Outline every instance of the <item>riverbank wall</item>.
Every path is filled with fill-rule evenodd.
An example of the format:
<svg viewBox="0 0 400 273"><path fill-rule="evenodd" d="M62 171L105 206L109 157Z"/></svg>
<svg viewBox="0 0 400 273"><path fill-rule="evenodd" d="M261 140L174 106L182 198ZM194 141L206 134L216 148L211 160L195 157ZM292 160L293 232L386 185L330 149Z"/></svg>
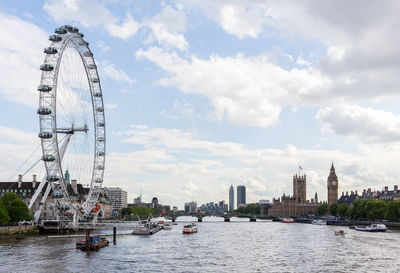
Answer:
<svg viewBox="0 0 400 273"><path fill-rule="evenodd" d="M0 226L0 236L7 236L19 234L38 234L39 232L38 227L36 226L29 225L26 225L22 226Z"/></svg>

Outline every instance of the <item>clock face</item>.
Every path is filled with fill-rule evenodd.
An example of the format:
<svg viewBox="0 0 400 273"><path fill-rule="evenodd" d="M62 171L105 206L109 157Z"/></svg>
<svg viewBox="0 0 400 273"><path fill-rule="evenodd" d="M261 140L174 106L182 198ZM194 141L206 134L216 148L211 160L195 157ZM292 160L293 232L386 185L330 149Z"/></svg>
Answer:
<svg viewBox="0 0 400 273"><path fill-rule="evenodd" d="M332 184L334 186L336 186L336 181L333 181Z"/></svg>

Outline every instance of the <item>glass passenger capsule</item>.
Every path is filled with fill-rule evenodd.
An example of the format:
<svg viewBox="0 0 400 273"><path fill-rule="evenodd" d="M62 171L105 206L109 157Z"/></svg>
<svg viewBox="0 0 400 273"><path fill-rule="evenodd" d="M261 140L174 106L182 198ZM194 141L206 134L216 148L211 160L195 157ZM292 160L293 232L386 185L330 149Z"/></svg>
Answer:
<svg viewBox="0 0 400 273"><path fill-rule="evenodd" d="M62 38L60 35L54 34L56 35L51 35L49 36L49 40L53 42L59 42L63 39Z"/></svg>
<svg viewBox="0 0 400 273"><path fill-rule="evenodd" d="M98 112L103 112L104 110L104 108L102 107L97 107L96 110Z"/></svg>
<svg viewBox="0 0 400 273"><path fill-rule="evenodd" d="M53 134L50 132L40 132L38 136L43 139L47 139L52 138Z"/></svg>
<svg viewBox="0 0 400 273"><path fill-rule="evenodd" d="M46 178L47 181L51 182L55 182L60 180L59 176L55 175L48 175Z"/></svg>
<svg viewBox="0 0 400 273"><path fill-rule="evenodd" d="M38 91L45 92L50 92L52 89L53 88L49 85L39 85L37 89Z"/></svg>
<svg viewBox="0 0 400 273"><path fill-rule="evenodd" d="M58 52L56 48L52 47L48 47L44 49L44 53L49 54L56 54Z"/></svg>
<svg viewBox="0 0 400 273"><path fill-rule="evenodd" d="M63 27L59 27L55 29L55 33L60 34L66 34L67 33L67 29Z"/></svg>
<svg viewBox="0 0 400 273"><path fill-rule="evenodd" d="M70 210L70 206L67 204L61 204L57 205L57 208L62 211L65 211Z"/></svg>
<svg viewBox="0 0 400 273"><path fill-rule="evenodd" d="M90 64L86 67L88 67L88 69L96 69L96 65L94 64Z"/></svg>
<svg viewBox="0 0 400 273"><path fill-rule="evenodd" d="M93 95L95 97L101 97L102 95L102 93L100 92L94 92Z"/></svg>
<svg viewBox="0 0 400 273"><path fill-rule="evenodd" d="M42 107L41 107L37 110L37 114L42 115L48 115L52 113L50 112L52 112L50 108Z"/></svg>
<svg viewBox="0 0 400 273"><path fill-rule="evenodd" d="M84 38L84 34L80 32L76 33L82 38Z"/></svg>
<svg viewBox="0 0 400 273"><path fill-rule="evenodd" d="M97 125L99 127L104 127L104 122L98 122Z"/></svg>
<svg viewBox="0 0 400 273"><path fill-rule="evenodd" d="M93 57L93 54L89 51L85 52L83 55L86 57Z"/></svg>
<svg viewBox="0 0 400 273"><path fill-rule="evenodd" d="M55 156L47 154L48 155L43 155L42 158L43 161L47 162L51 162L55 160Z"/></svg>
<svg viewBox="0 0 400 273"><path fill-rule="evenodd" d="M64 197L64 193L61 191L57 191L53 192L52 196L55 198L63 198Z"/></svg>
<svg viewBox="0 0 400 273"><path fill-rule="evenodd" d="M99 83L99 79L97 78L93 78L92 81L94 83Z"/></svg>
<svg viewBox="0 0 400 273"><path fill-rule="evenodd" d="M97 137L97 141L102 142L104 142L104 137Z"/></svg>
<svg viewBox="0 0 400 273"><path fill-rule="evenodd" d="M54 70L54 69L53 65L49 64L43 64L40 66L40 70L45 71L50 71Z"/></svg>

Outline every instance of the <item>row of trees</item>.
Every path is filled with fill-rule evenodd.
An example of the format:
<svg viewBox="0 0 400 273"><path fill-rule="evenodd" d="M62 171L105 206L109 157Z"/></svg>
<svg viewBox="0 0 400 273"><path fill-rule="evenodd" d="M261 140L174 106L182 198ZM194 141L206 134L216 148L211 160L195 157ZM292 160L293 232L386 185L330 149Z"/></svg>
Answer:
<svg viewBox="0 0 400 273"><path fill-rule="evenodd" d="M368 220L383 219L391 221L400 221L400 200L394 201L387 201L371 199L365 200L357 200L353 202L353 206L349 206L345 203L340 204L336 203L332 204L329 208L327 204L322 204L317 207L317 215L325 215L329 213L334 216L347 217L352 219L363 220Z"/></svg>
<svg viewBox="0 0 400 273"><path fill-rule="evenodd" d="M256 204L251 204L244 207L240 207L236 210L235 211L240 213L243 214L260 214L260 206Z"/></svg>
<svg viewBox="0 0 400 273"><path fill-rule="evenodd" d="M157 214L157 210L153 208L149 208L141 206L133 206L135 207L123 208L121 212L121 213L123 216L138 215L149 215L150 213L154 215L155 214Z"/></svg>
<svg viewBox="0 0 400 273"><path fill-rule="evenodd" d="M0 200L0 225L16 224L20 221L25 220L32 220L27 206L15 193L9 192L4 194Z"/></svg>

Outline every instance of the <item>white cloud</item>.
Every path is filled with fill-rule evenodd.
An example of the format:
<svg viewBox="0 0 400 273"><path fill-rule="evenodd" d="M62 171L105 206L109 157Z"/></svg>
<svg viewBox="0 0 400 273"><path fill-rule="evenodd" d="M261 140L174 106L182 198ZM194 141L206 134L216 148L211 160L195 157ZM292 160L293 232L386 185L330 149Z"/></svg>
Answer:
<svg viewBox="0 0 400 273"><path fill-rule="evenodd" d="M358 140L366 142L387 142L400 141L400 116L387 111L379 110L368 107L362 107L355 105L343 105L332 108L331 106L320 110L316 116L316 118L321 120L325 126L334 131L336 134L356 137Z"/></svg>
<svg viewBox="0 0 400 273"><path fill-rule="evenodd" d="M96 46L100 48L103 52L106 52L110 50L110 46L107 45L103 42L105 41L101 41L101 40L97 42L96 41Z"/></svg>
<svg viewBox="0 0 400 273"><path fill-rule="evenodd" d="M119 38L126 39L130 37L135 35L140 27L140 25L128 12L126 16L126 17L121 25L116 24L114 23L108 24L105 26L109 33L114 36Z"/></svg>
<svg viewBox="0 0 400 273"><path fill-rule="evenodd" d="M112 110L116 109L118 106L118 104L114 103L107 103L109 104L105 104L105 107L106 109L111 111Z"/></svg>
<svg viewBox="0 0 400 273"><path fill-rule="evenodd" d="M112 36L124 39L134 36L140 27L140 24L128 12L123 20L114 16L103 4L101 4L94 0L48 0L44 6L44 10L58 23L78 22L87 28L90 27L104 27Z"/></svg>
<svg viewBox="0 0 400 273"><path fill-rule="evenodd" d="M176 33L172 33L168 31L165 25L153 22L147 22L146 25L147 26L152 30L152 36L146 41L150 43L153 39L152 37L156 40L159 44L167 48L177 48L181 50L185 50L189 47L187 42L182 34Z"/></svg>
<svg viewBox="0 0 400 273"><path fill-rule="evenodd" d="M131 79L122 69L118 68L113 64L107 61L103 61L99 67L99 69L102 73L104 75L116 81L121 82L126 82L130 84L132 84L136 82L136 80L135 79Z"/></svg>
<svg viewBox="0 0 400 273"><path fill-rule="evenodd" d="M147 39L146 43L150 43L156 40L158 44L166 48L176 48L180 50L187 50L189 46L184 36L181 32L184 32L186 29L186 17L185 13L181 10L175 9L170 6L164 6L161 12L153 16L151 20L147 20L143 25L147 27L151 30L151 34Z"/></svg>
<svg viewBox="0 0 400 273"><path fill-rule="evenodd" d="M166 86L175 86L185 93L195 93L204 95L208 97L215 110L216 119L222 120L226 119L234 124L265 127L278 122L282 104L295 104L299 103L306 104L310 103L314 100L322 100L324 91L331 82L312 70L300 69L285 70L276 65L265 55L245 58L241 53L233 57L221 57L213 54L207 61L193 56L188 60L181 58L174 53L168 53L159 48L152 47L146 51L140 50L135 54L138 59L147 59L153 62L167 72L168 77L161 79L160 84Z"/></svg>
<svg viewBox="0 0 400 273"><path fill-rule="evenodd" d="M37 87L40 83L40 73L39 66L44 62L44 56L43 51L44 47L49 45L48 36L44 31L35 25L14 16L7 15L0 12L0 31L3 35L0 35L0 95L5 99L33 107L37 105L38 96Z"/></svg>

